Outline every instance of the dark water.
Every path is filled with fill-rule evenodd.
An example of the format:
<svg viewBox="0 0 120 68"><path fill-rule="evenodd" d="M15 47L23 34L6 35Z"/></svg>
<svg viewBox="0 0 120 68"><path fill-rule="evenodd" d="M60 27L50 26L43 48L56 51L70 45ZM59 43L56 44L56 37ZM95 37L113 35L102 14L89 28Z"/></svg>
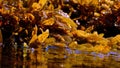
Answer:
<svg viewBox="0 0 120 68"><path fill-rule="evenodd" d="M36 59L34 62L28 57L26 59L19 55L15 55L14 52L12 53L8 51L8 53L6 53L6 51L4 49L0 48L0 68L119 68L120 64L120 53L114 52L110 52L106 54L91 52L92 53L86 52L84 52L77 50L74 51L74 54L71 54L67 55L63 53L63 56L66 55L64 56L68 56L66 57L59 57L60 54L59 55L55 52L54 52L49 49L48 52L49 54L45 56L48 59L43 62L38 62L36 61L40 61ZM58 57L56 57L57 55ZM3 51L5 52L2 52Z"/></svg>

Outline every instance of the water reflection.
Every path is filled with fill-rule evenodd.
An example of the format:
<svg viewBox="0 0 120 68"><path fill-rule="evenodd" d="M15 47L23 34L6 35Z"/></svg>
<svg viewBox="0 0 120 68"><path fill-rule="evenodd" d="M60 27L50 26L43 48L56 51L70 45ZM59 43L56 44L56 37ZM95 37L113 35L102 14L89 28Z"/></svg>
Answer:
<svg viewBox="0 0 120 68"><path fill-rule="evenodd" d="M23 56L19 57L21 56L10 57L3 52L2 54L2 58L1 62L2 61L0 66L1 66L0 68L104 68L102 67L108 68L112 66L112 68L119 68L120 62L120 53L116 52L112 52L112 51L106 54L99 53L93 52L86 52L78 50L74 50L73 54L71 51L71 49L70 51L67 47L66 50L67 50L69 55L62 53L64 54L60 54L56 52L52 51L52 49L55 49L55 51L59 51L60 50L56 48L58 47L53 47L49 46L45 51L47 51L47 53L45 53L44 57L48 59L43 62L37 63L39 62L33 62L28 55L26 58L21 57ZM58 55L65 55L68 57L61 57ZM61 50L64 51L64 50L65 49ZM53 54L55 55L52 55Z"/></svg>

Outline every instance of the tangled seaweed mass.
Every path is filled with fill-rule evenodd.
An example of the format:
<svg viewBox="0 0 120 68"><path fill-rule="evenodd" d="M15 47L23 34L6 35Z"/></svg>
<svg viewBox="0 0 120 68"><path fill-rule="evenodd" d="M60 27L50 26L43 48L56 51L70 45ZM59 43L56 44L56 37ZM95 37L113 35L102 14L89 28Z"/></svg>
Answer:
<svg viewBox="0 0 120 68"><path fill-rule="evenodd" d="M64 47L67 46L72 48L75 47L77 47L72 43L77 42L75 43L77 46L85 44L90 44L92 47L94 42L94 48L99 48L97 49L93 49L96 50L105 51L104 48L108 48L108 51L113 45L118 45L118 49L120 48L118 44L120 43L119 38L120 29L119 18L119 2L109 1L100 1L94 0L96 1L88 0L83 1L79 0L54 0L47 1L49 0L42 0L38 1L30 0L26 1L22 0L23 1L18 0L14 1L14 0L9 1L5 0L3 1L1 1L0 6L1 4L0 11L0 24L3 35L3 42L9 38L14 37L15 37L15 43L16 41L19 45L21 42L25 42L28 44L32 47L34 47L33 43L35 42L37 46L38 43L42 44L43 43L46 45L55 45ZM116 36L112 38L111 39L112 36ZM104 37L108 37L108 38L104 38ZM110 36L110 39L107 39L109 38ZM107 44L110 43L112 44ZM45 30L45 34L44 32Z"/></svg>
<svg viewBox="0 0 120 68"><path fill-rule="evenodd" d="M19 45L23 44L25 41L29 47L34 48L39 48L41 45L44 49L45 48L49 46L56 46L62 48L67 47L73 50L77 49L79 50L93 52L107 53L111 51L112 50L120 50L120 3L119 1L107 0L100 0L102 1L96 0L83 0L85 1L79 0L1 0L0 3L0 28L2 32L3 40L3 44L8 44L7 40L8 41L11 41L16 43Z"/></svg>
<svg viewBox="0 0 120 68"><path fill-rule="evenodd" d="M113 57L117 58L118 57L119 58L114 60L120 61L119 57L120 55L115 52L120 52L120 4L119 0L83 0L85 1L79 0L0 0L0 46L3 46L3 58L5 56L4 55L9 54L8 57L13 57L14 53L14 48L16 48L18 52L17 53L18 57L23 53L23 57L26 57L28 53L27 52L25 48L22 47L30 48L34 51L35 55L39 53L38 57L37 58L39 61L39 58L42 63L46 59L42 56L43 54L42 50L49 52L46 54L48 58L52 58L56 56L52 56L50 55L54 53L59 54L57 58L60 57L64 58L65 50L66 52L67 49L68 53L66 57L68 56L77 57L75 58L69 58L73 63L71 64L78 63L75 61L82 61L77 64L83 64L87 65L87 63L92 65L93 66L98 65L98 66L102 64L102 62L105 67L104 62L106 65L108 60L108 65L115 66L116 63L116 68L120 67L118 62L110 63L113 62L113 58L110 59L104 58L111 55L111 54L116 56ZM101 58L94 60L95 57L92 56L96 56ZM31 56L31 59L35 60L35 56ZM18 58L18 62L20 62L19 58ZM80 53L84 53L85 54L80 54ZM74 54L73 56L73 52L74 50ZM22 53L20 53L21 50ZM21 48L22 50L19 49ZM78 57L79 59L76 58ZM90 61L93 60L95 61Z"/></svg>

